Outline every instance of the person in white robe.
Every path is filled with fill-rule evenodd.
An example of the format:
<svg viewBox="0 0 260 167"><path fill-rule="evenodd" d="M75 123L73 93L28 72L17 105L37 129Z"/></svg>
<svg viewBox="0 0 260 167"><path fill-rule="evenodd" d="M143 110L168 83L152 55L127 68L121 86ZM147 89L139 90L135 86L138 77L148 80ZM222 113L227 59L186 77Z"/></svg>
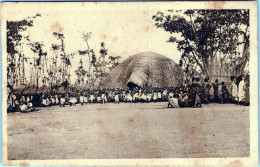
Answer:
<svg viewBox="0 0 260 167"><path fill-rule="evenodd" d="M158 98L157 95L157 93L155 91L153 94L153 101L156 102Z"/></svg>
<svg viewBox="0 0 260 167"><path fill-rule="evenodd" d="M20 104L20 108L21 112L26 112L28 109L26 104L22 104L21 106Z"/></svg>
<svg viewBox="0 0 260 167"><path fill-rule="evenodd" d="M46 107L47 106L47 102L45 98L44 99L43 97L42 102L43 107Z"/></svg>
<svg viewBox="0 0 260 167"><path fill-rule="evenodd" d="M119 103L119 95L117 93L114 98L115 103Z"/></svg>
<svg viewBox="0 0 260 167"><path fill-rule="evenodd" d="M83 97L84 104L85 102L87 104L88 103L88 99L86 95Z"/></svg>
<svg viewBox="0 0 260 167"><path fill-rule="evenodd" d="M83 107L84 101L84 96L82 94L80 97L80 103Z"/></svg>
<svg viewBox="0 0 260 167"><path fill-rule="evenodd" d="M142 102L147 102L147 97L146 93L142 93Z"/></svg>
<svg viewBox="0 0 260 167"><path fill-rule="evenodd" d="M106 93L102 93L101 96L101 101L103 104L106 103L107 99L106 95L104 94Z"/></svg>
<svg viewBox="0 0 260 167"><path fill-rule="evenodd" d="M57 106L59 103L59 99L57 95L55 95L55 102Z"/></svg>
<svg viewBox="0 0 260 167"><path fill-rule="evenodd" d="M134 103L135 102L139 101L139 93L135 92L137 93L134 93L133 98Z"/></svg>
<svg viewBox="0 0 260 167"><path fill-rule="evenodd" d="M147 96L147 102L151 102L152 98L152 94L150 93L148 93Z"/></svg>
<svg viewBox="0 0 260 167"><path fill-rule="evenodd" d="M126 96L126 102L132 102L133 100L132 95L131 97L131 93L128 93Z"/></svg>
<svg viewBox="0 0 260 167"><path fill-rule="evenodd" d="M158 91L157 96L158 101L161 101L162 99L162 94L163 93L159 92Z"/></svg>
<svg viewBox="0 0 260 167"><path fill-rule="evenodd" d="M169 101L168 106L168 108L178 108L179 107L178 103L178 99L173 97L174 96L170 96L169 100L167 101Z"/></svg>
<svg viewBox="0 0 260 167"><path fill-rule="evenodd" d="M60 99L60 107L65 107L65 99L66 98L62 97Z"/></svg>
<svg viewBox="0 0 260 167"><path fill-rule="evenodd" d="M243 77L239 84L238 89L238 101L241 103L245 102L245 84L244 79Z"/></svg>
<svg viewBox="0 0 260 167"><path fill-rule="evenodd" d="M95 98L96 97L92 94L91 93L89 100L90 100L90 104L92 104L94 102Z"/></svg>

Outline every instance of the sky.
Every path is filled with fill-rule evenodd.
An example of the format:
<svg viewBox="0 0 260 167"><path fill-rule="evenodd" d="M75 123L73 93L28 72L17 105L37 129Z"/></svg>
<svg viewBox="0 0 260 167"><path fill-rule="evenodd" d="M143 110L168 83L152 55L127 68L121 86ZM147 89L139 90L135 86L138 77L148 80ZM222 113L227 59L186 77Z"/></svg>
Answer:
<svg viewBox="0 0 260 167"><path fill-rule="evenodd" d="M44 50L48 52L48 55L52 55L51 49L51 44L60 42L53 36L53 32L63 33L65 37L65 51L68 53L74 53L80 50L86 50L86 44L82 37L82 33L87 32L92 32L92 36L89 42L90 48L93 48L97 55L99 53L100 47L100 43L104 42L108 51L108 56L122 56L121 62L130 56L141 52L150 51L164 55L178 63L181 53L177 51L176 44L166 42L171 34L155 27L155 23L152 19L152 16L156 14L158 10L146 10L145 8L112 6L100 6L99 3L76 3L72 5L68 3L54 3L50 5L49 3L36 3L33 5L25 6L20 3L15 3L6 13L8 14L5 16L7 20L19 20L36 15L38 12L42 16L34 18L34 26L29 28L23 34L28 35L32 42L41 41L45 44ZM79 56L76 55L72 62L72 71L75 71L76 67L74 64L79 64ZM27 56L34 56L28 46L24 46L24 51Z"/></svg>

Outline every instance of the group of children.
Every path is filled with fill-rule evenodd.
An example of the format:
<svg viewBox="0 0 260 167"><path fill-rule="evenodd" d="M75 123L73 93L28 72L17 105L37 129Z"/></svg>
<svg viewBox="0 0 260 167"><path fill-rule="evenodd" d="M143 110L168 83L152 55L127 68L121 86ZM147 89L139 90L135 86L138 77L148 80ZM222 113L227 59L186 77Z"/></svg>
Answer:
<svg viewBox="0 0 260 167"><path fill-rule="evenodd" d="M200 78L192 78L191 83L187 82L182 86L158 88L150 88L144 89L137 87L132 90L128 89L98 89L92 90L88 89L83 91L60 93L48 93L20 94L10 91L8 98L8 112L12 112L19 111L23 112L34 111L36 107L45 107L58 105L59 107L72 106L78 104L85 105L83 104L106 103L133 103L168 102L168 107L201 107L202 104L215 103L230 103L230 102L250 105L245 101L246 92L244 88L248 86L243 84L243 79L231 77L232 82L231 85L231 89L227 89L226 84L223 82L219 83L217 78L213 84L207 77L201 82Z"/></svg>

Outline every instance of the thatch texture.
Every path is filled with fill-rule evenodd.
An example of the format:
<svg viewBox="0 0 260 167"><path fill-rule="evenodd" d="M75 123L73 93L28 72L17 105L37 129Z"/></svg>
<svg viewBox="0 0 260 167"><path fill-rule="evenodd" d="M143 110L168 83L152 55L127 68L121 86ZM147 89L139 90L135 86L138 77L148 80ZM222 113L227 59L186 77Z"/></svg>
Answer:
<svg viewBox="0 0 260 167"><path fill-rule="evenodd" d="M104 83L101 87L106 88L126 88L129 84L134 84L138 86L143 88L150 87L162 87L175 86L178 84L182 84L184 75L182 69L174 62L170 59L162 55L156 53L150 52L143 52L132 56L128 58L111 71L109 75L105 78Z"/></svg>

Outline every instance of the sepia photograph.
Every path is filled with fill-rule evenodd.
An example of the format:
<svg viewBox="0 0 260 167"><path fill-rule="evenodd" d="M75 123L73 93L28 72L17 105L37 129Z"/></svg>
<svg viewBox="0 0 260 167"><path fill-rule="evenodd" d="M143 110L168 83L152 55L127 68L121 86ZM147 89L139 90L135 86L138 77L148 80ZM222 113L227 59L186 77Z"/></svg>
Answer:
<svg viewBox="0 0 260 167"><path fill-rule="evenodd" d="M3 164L9 166L76 165L135 166L159 165L188 166L253 166L258 164L258 95L257 14L257 2L222 2L17 2L5 2L1 4L2 78L2 100Z"/></svg>

